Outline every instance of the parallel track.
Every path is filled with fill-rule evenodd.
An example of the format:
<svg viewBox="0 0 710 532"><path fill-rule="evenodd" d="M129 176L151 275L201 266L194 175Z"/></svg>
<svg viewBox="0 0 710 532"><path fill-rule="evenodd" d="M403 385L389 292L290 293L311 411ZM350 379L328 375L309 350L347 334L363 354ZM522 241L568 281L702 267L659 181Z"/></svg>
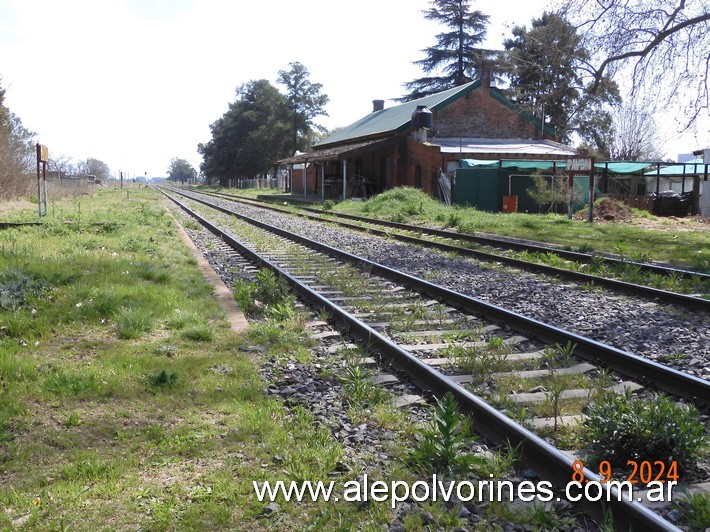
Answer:
<svg viewBox="0 0 710 532"><path fill-rule="evenodd" d="M334 224L354 230L385 237L408 243L473 257L490 262L497 262L521 269L571 280L575 282L590 284L645 297L675 305L681 305L690 310L710 310L710 299L658 289L642 285L527 261L495 253L488 252L461 246L457 242L477 242L492 245L491 239L470 235L397 223L338 213L336 217L355 220L359 224L352 224L335 218L329 213L314 209L298 207L309 214L299 212L295 215L316 221ZM569 260L576 260L583 263L590 263L593 256L610 264L619 265L630 265L652 273L710 280L710 275L702 273L616 259L606 257L562 250L534 245L529 246L513 242L513 249L523 249L539 251L544 249L546 253L554 253ZM198 192L207 195L292 215L292 211L260 202L225 194ZM407 234L376 229L375 226L388 227L409 233ZM424 237L425 235L437 238L444 238L454 243L448 243ZM495 239L496 246L506 245L508 241Z"/></svg>
<svg viewBox="0 0 710 532"><path fill-rule="evenodd" d="M478 430L493 441L506 441L523 447L525 458L560 486L569 481L574 459L559 451L542 439L502 414L448 376L426 364L419 358L321 293L276 263L224 232L180 201L166 194L177 204L211 231L259 266L272 269L288 282L295 292L315 306L326 310L338 322L345 324L350 334L363 340L370 349L386 359L393 366L405 372L422 387L436 394L453 393L462 407L475 416ZM548 343L564 343L568 341L578 344L574 355L603 364L624 374L639 377L665 391L696 400L710 397L710 383L572 333L539 322L432 284L378 264L247 218L238 216L248 223L348 263L357 264L360 269L401 284L451 305L461 311L485 315L487 319L503 323L514 330ZM623 501L611 503L615 521L621 526L649 530L668 530L670 525L653 512L638 504ZM601 509L596 505L590 504L587 510L599 518ZM598 480L598 475L585 469L586 478ZM210 206L224 212L235 215L222 207Z"/></svg>

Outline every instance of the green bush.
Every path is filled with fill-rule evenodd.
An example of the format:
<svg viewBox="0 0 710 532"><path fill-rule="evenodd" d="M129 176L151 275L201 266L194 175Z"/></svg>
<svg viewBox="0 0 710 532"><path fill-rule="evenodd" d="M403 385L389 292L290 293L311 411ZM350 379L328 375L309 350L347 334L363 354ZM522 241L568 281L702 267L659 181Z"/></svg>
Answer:
<svg viewBox="0 0 710 532"><path fill-rule="evenodd" d="M653 462L659 460L668 464L676 460L681 467L692 467L706 455L708 450L708 439L696 408L691 405L678 405L671 399L662 395L655 396L650 400L632 398L630 390L625 393L607 393L589 406L587 413L588 419L586 423L588 437L591 449L599 460L607 460L615 466L626 467L629 460L639 462L645 460Z"/></svg>
<svg viewBox="0 0 710 532"><path fill-rule="evenodd" d="M688 526L690 530L706 530L710 525L710 495L703 493L685 493L679 498L675 498L673 502L673 507L678 509L682 515L682 521Z"/></svg>
<svg viewBox="0 0 710 532"><path fill-rule="evenodd" d="M152 373L147 376L148 383L154 387L171 387L176 385L178 380L178 376L176 372L171 370L166 370L164 369L156 373Z"/></svg>
<svg viewBox="0 0 710 532"><path fill-rule="evenodd" d="M257 317L272 313L270 309L274 309L275 317L290 313L284 311L284 306L294 307L294 298L289 292L287 287L274 273L267 269L261 269L257 274L257 282L237 281L234 286L234 297L242 311L249 316Z"/></svg>

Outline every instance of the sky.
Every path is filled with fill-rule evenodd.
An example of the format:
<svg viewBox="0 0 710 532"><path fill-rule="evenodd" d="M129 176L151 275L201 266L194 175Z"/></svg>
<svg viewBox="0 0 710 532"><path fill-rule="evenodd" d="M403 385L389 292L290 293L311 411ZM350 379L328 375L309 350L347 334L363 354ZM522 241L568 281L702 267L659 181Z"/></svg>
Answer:
<svg viewBox="0 0 710 532"><path fill-rule="evenodd" d="M5 104L49 151L50 157L95 158L106 162L114 175L165 177L172 158L187 159L198 171L201 159L196 146L211 140L209 125L219 118L236 98L236 88L251 80L266 79L275 85L279 70L288 70L290 62L300 62L309 70L311 83L322 83L322 92L329 97L328 115L315 120L326 128L344 127L371 112L373 99L385 99L387 107L406 92L402 85L424 74L413 62L423 57L422 49L435 44L435 35L445 27L424 19L422 11L430 6L429 0L360 0L356 2L323 0L49 0L0 0L0 85L6 89ZM471 6L491 16L485 48L500 49L513 25L527 25L549 5L546 0L528 0L514 3L497 0L475 0ZM710 145L706 134L675 139L674 128L668 127L668 157Z"/></svg>

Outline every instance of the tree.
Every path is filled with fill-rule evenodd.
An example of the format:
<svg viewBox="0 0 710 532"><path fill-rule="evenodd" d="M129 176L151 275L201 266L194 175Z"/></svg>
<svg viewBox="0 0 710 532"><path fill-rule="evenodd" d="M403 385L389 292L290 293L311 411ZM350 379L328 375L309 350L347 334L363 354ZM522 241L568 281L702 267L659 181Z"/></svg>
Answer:
<svg viewBox="0 0 710 532"><path fill-rule="evenodd" d="M659 144L658 130L652 116L646 111L634 105L625 105L617 108L614 117L614 135L609 154L611 159L629 161L647 161L660 160L662 156Z"/></svg>
<svg viewBox="0 0 710 532"><path fill-rule="evenodd" d="M60 177L75 174L77 170L70 156L62 155L58 155L54 156L50 155L48 162L48 170L55 171Z"/></svg>
<svg viewBox="0 0 710 532"><path fill-rule="evenodd" d="M606 78L595 93L585 91L593 81L585 69L589 55L581 44L581 39L573 26L558 14L545 12L540 18L532 20L530 31L525 26L517 26L512 29L513 37L503 42L507 52L506 70L509 75L511 98L526 111L543 119L546 125L554 130L557 140L570 143L572 133L576 132L584 139L593 141L602 152L608 142L603 133L610 128L611 118L607 109L608 105L619 101L618 90L615 84Z"/></svg>
<svg viewBox="0 0 710 532"><path fill-rule="evenodd" d="M5 90L0 86L0 197L12 197L26 193L29 181L28 177L32 174L35 163L34 133L26 129L22 124L20 118L13 114L4 104Z"/></svg>
<svg viewBox="0 0 710 532"><path fill-rule="evenodd" d="M293 153L297 150L305 151L306 145L309 135L314 130L323 131L322 127L313 123L314 118L321 115L328 116L324 108L329 100L328 96L321 94L322 84L318 83L311 83L308 79L309 73L305 66L298 62L289 63L290 70L281 70L278 74L278 82L286 87L286 96L291 108L291 139L292 143L290 152Z"/></svg>
<svg viewBox="0 0 710 532"><path fill-rule="evenodd" d="M708 75L710 68L710 14L706 0L564 0L562 8L572 22L578 25L582 41L588 50L597 50L591 70L595 79L592 89L602 86L605 76L615 77L623 73L629 78L631 95L645 98L644 105L647 109L669 107L678 109L680 102L684 102L679 111L684 113L684 127L692 125L702 110L708 110L710 102Z"/></svg>
<svg viewBox="0 0 710 532"><path fill-rule="evenodd" d="M423 11L425 18L442 24L452 30L436 35L437 44L423 50L427 57L413 63L421 66L426 74L440 72L440 74L420 78L405 84L405 89L410 92L398 101L409 101L464 84L473 80L486 54L484 50L477 47L485 38L489 17L480 11L470 11L470 0L431 0L432 8Z"/></svg>
<svg viewBox="0 0 710 532"><path fill-rule="evenodd" d="M199 145L198 150L202 155L201 171L211 181L216 178L222 186L229 186L229 178L252 178L266 175L275 161L289 154L290 136L292 121L291 107L287 99L266 80L257 80L243 84L237 90L237 100L229 105L228 111L210 126L212 138L208 143Z"/></svg>
<svg viewBox="0 0 710 532"><path fill-rule="evenodd" d="M86 167L85 170L88 175L94 175L97 179L101 181L105 181L109 179L111 174L110 169L108 165L102 161L94 158L88 158L85 163Z"/></svg>
<svg viewBox="0 0 710 532"><path fill-rule="evenodd" d="M526 192L530 197L540 208L541 213L544 207L547 207L546 212L556 212L558 204L563 204L569 200L570 194L570 189L567 175L563 173L552 176L542 175L538 169L531 176L534 185Z"/></svg>
<svg viewBox="0 0 710 532"><path fill-rule="evenodd" d="M184 184L186 182L194 182L197 177L197 172L187 160L179 158L171 158L170 165L167 171L169 180L177 182L178 181Z"/></svg>

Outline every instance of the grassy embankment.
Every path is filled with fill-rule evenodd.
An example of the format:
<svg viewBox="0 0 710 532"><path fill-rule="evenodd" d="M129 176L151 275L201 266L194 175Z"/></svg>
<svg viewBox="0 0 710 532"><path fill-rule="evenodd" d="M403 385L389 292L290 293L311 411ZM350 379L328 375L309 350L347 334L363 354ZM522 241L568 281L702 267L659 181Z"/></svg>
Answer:
<svg viewBox="0 0 710 532"><path fill-rule="evenodd" d="M268 344L268 355L278 357L305 343L303 329L265 324L242 334L231 331L195 261L177 235L175 220L165 214L159 194L149 189L132 189L129 200L125 191L105 190L71 201L53 203L44 226L0 230L0 529L22 527L35 530L96 529L264 529L283 517L297 529L301 524L343 522L363 525L390 522L389 512L381 504L362 509L353 503L281 503L281 510L265 518L262 513L267 503L256 502L251 481L285 479L284 469L301 470L308 464L328 464L339 459L341 447L304 412L294 415L283 408L282 402L267 397L252 354L255 345ZM30 210L12 219L35 219Z"/></svg>
<svg viewBox="0 0 710 532"><path fill-rule="evenodd" d="M551 243L573 250L606 252L620 255L627 259L643 261L648 260L710 272L710 225L692 219L666 219L654 216L642 211L635 211L634 220L623 222L599 222L591 224L586 222L586 209L580 219L568 220L565 214L491 213L464 207L444 205L419 190L404 187L385 192L366 201L325 202L325 208L338 212L368 216L394 221L450 228L466 233L487 233ZM234 190L213 187L208 189L250 197L272 193L269 189Z"/></svg>

